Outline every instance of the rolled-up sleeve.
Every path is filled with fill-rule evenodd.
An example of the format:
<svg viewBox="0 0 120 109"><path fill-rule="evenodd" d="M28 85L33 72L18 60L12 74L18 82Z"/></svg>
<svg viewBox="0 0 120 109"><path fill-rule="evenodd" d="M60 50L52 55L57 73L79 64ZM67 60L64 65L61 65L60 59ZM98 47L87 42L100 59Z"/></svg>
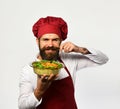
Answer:
<svg viewBox="0 0 120 109"><path fill-rule="evenodd" d="M90 54L84 55L94 62L98 64L103 64L107 63L108 59L109 60L107 56L103 53L101 51L90 48L87 49L92 53Z"/></svg>
<svg viewBox="0 0 120 109"><path fill-rule="evenodd" d="M33 74L33 72L29 66L25 66L22 70L21 74L20 72L19 88L19 92L18 105L19 109L35 109L35 107L36 107L41 103L41 99L39 102L38 99L35 97L34 92L34 88L35 82L32 81L34 80L36 75Z"/></svg>
<svg viewBox="0 0 120 109"><path fill-rule="evenodd" d="M105 62L106 64L108 60L109 60L107 56L103 53L101 51L89 48L88 50L89 50L91 54L83 54L77 55L76 62L77 66L75 67L77 71L78 70L79 70L83 68L96 66L105 64Z"/></svg>

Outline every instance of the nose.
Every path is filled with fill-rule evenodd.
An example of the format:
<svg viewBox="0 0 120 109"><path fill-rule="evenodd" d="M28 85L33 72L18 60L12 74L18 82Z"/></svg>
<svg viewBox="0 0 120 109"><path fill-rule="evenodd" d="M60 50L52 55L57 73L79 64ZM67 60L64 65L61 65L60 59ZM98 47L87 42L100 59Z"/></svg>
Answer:
<svg viewBox="0 0 120 109"><path fill-rule="evenodd" d="M53 41L51 40L49 40L48 45L48 46L52 47L50 46L53 46Z"/></svg>

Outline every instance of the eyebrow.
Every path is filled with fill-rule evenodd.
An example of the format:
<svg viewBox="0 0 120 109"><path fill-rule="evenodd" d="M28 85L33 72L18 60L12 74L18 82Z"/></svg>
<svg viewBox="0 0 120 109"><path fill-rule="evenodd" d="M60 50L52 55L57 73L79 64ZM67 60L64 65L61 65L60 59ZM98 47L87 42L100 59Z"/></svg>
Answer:
<svg viewBox="0 0 120 109"><path fill-rule="evenodd" d="M60 41L60 38L52 38L51 40L56 40L57 39L58 40L59 39ZM43 38L41 39L46 39L50 40L49 38Z"/></svg>

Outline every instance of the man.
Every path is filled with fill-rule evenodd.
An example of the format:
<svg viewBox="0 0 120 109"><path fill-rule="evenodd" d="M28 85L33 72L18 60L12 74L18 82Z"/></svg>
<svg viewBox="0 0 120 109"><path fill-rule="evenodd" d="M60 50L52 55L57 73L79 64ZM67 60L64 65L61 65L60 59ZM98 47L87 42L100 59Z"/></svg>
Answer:
<svg viewBox="0 0 120 109"><path fill-rule="evenodd" d="M36 38L36 41L38 45L40 53L38 54L37 59L38 60L44 60L42 59L49 60L55 60L64 63L65 67L66 68L62 68L58 75L54 75L52 74L48 77L49 76L45 75L40 76L34 73L32 67L29 65L25 66L20 76L20 82L19 86L20 88L19 105L19 109L77 109L77 107L74 96L74 83L76 72L81 69L87 67L100 65L105 64L108 60L108 59L102 52L95 50L88 49L84 47L80 47L70 42L61 43L67 38L68 29L67 28L67 24L62 18L49 16L45 18L40 18L33 26L33 32Z"/></svg>

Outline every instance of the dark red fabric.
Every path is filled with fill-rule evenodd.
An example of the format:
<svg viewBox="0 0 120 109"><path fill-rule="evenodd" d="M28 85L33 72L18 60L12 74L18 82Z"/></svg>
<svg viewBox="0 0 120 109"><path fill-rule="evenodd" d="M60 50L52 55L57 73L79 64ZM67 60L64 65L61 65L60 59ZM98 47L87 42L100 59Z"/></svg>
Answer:
<svg viewBox="0 0 120 109"><path fill-rule="evenodd" d="M68 70L66 66L65 68L67 72L68 72L69 76L63 79L59 80L55 80L51 85L44 95L42 99L42 100L41 104L35 109L77 109L77 107L74 96L74 88L72 79Z"/></svg>
<svg viewBox="0 0 120 109"><path fill-rule="evenodd" d="M39 38L43 35L49 33L54 33L58 35L59 35L59 37L63 40L64 40L68 37L67 36L68 31L67 24L63 19L59 17L48 16L44 18L40 18L33 26L32 30L35 37Z"/></svg>

